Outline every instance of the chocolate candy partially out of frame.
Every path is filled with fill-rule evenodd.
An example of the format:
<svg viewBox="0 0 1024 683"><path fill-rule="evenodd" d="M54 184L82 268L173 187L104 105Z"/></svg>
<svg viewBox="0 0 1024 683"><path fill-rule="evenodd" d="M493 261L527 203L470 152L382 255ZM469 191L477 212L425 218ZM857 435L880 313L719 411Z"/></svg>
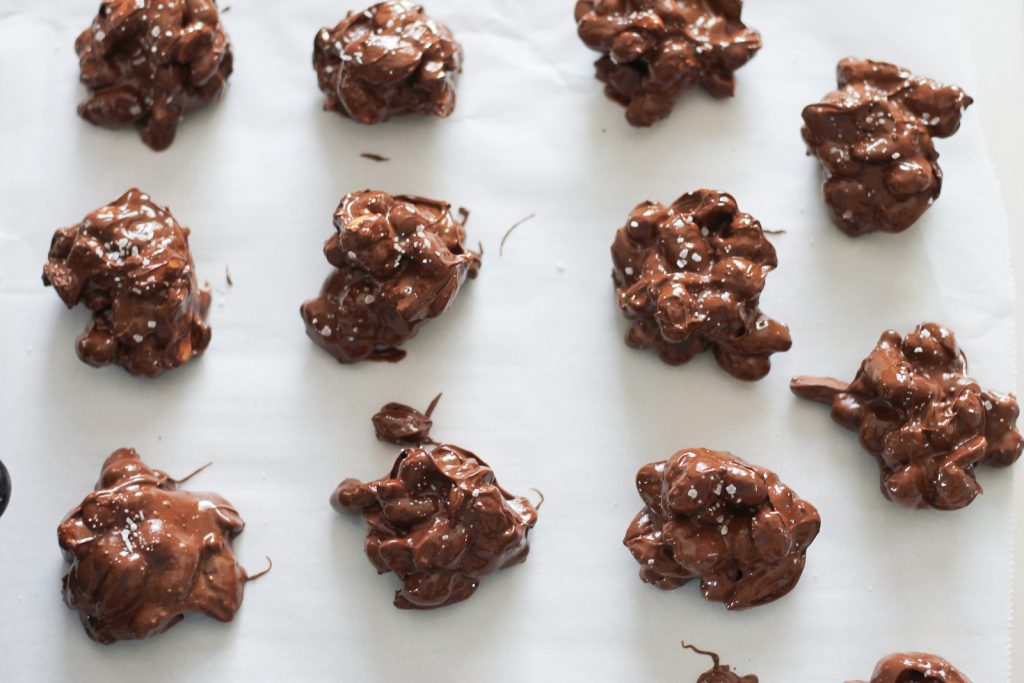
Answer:
<svg viewBox="0 0 1024 683"><path fill-rule="evenodd" d="M969 678L944 659L935 655L923 653L901 653L888 656L879 661L869 681L850 681L847 683L971 683Z"/></svg>
<svg viewBox="0 0 1024 683"><path fill-rule="evenodd" d="M773 472L750 465L732 454L700 448L680 451L668 460L649 463L638 471L636 485L644 506L627 531L624 542L641 567L641 579L662 589L674 589L694 579L700 579L702 593L707 600L722 602L731 611L767 604L787 594L795 587L804 569L806 552L820 530L820 517L816 509L783 484Z"/></svg>
<svg viewBox="0 0 1024 683"><path fill-rule="evenodd" d="M43 274L44 285L52 286L69 309L81 303L93 312L91 323L77 342L78 356L95 368L117 363L132 374L153 377L184 364L207 349L212 334L205 320L211 301L209 288L199 285L189 247L189 229L180 225L168 209L155 203L148 194L133 188L109 205L97 209L77 225L55 231Z"/></svg>
<svg viewBox="0 0 1024 683"><path fill-rule="evenodd" d="M222 98L233 63L230 41L224 31L215 0L103 0L93 24L75 41L81 69L80 80L89 90L91 96L78 107L79 115L91 123L109 128L137 127L144 142L156 151L166 149L174 141L179 123L185 114Z"/></svg>
<svg viewBox="0 0 1024 683"><path fill-rule="evenodd" d="M851 383L828 378L796 377L790 385L796 396L832 405L832 417L839 425L858 432L862 446L879 461L881 492L891 500L910 507L955 510L969 505L982 491L974 470L979 466L1007 467L1017 461L1024 450L1024 439L1016 428L1020 408L1015 397L984 390L967 373L967 360L950 329L935 323L924 323L904 337L894 330L885 331Z"/></svg>
<svg viewBox="0 0 1024 683"><path fill-rule="evenodd" d="M669 116L678 98L684 91L699 85L716 98L731 97L735 89L734 72L752 58L761 47L761 35L741 21L742 0L578 0L575 13L579 36L588 47L603 54L596 64L597 78L604 83L606 96L625 106L627 121L634 126L648 126Z"/></svg>
<svg viewBox="0 0 1024 683"><path fill-rule="evenodd" d="M612 251L618 305L630 324L625 343L635 348L657 350L661 359L670 364L684 364L703 351L712 350L719 365L734 377L745 380L759 380L770 371L772 353L786 351L792 346L788 327L766 316L758 307L767 276L778 264L775 248L767 239L759 221L739 209L733 197L721 191L701 190L684 195L668 206L649 201L636 206L624 227L617 232Z"/></svg>
<svg viewBox="0 0 1024 683"><path fill-rule="evenodd" d="M900 232L913 225L939 197L943 178L933 140L951 136L958 130L963 113L974 101L960 88L915 76L906 69L892 64L867 60L845 59L837 67L838 90L827 95L821 103L810 105L803 110L804 126L802 132L810 153L820 160L825 176L823 191L833 222L850 236L860 236L873 231Z"/></svg>
<svg viewBox="0 0 1024 683"><path fill-rule="evenodd" d="M456 102L455 81L462 64L462 49L447 26L430 18L422 6L407 0L388 0L374 5L363 12L351 13L335 27L321 29L315 40L313 61L320 88L326 97L324 108L364 124L374 124L388 120L389 116L414 113L448 117L453 112Z"/></svg>

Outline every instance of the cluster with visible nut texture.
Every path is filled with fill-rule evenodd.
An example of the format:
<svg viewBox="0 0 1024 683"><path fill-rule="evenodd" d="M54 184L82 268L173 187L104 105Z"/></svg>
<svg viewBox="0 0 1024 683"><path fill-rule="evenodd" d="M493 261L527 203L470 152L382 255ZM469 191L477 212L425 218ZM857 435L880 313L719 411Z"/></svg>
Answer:
<svg viewBox="0 0 1024 683"><path fill-rule="evenodd" d="M43 275L44 284L52 286L69 309L81 303L93 312L91 324L77 342L78 357L90 365L99 367L117 363L133 374L152 377L184 364L207 348L212 334L205 321L211 298L209 289L198 284L189 245L189 229L181 226L167 208L155 204L148 194L132 188L114 202L89 214L77 225L55 231Z"/></svg>
<svg viewBox="0 0 1024 683"><path fill-rule="evenodd" d="M869 682L851 681L847 683L971 683L969 678L944 659L935 655L920 653L901 653L888 656L879 661Z"/></svg>
<svg viewBox="0 0 1024 683"><path fill-rule="evenodd" d="M682 450L666 461L653 462L640 469L635 482L644 506L629 528L623 541L641 567L641 579L662 589L673 589L699 577L702 593L706 600L722 602L730 610L745 609L774 601L794 589L803 571L807 550L819 532L820 518L816 509L785 486L773 472L750 465L732 454L705 449Z"/></svg>
<svg viewBox="0 0 1024 683"><path fill-rule="evenodd" d="M618 231L612 249L618 305L631 324L625 341L634 348L657 350L662 360L671 364L682 364L711 348L719 365L733 376L746 380L761 379L770 371L770 354L788 350L792 344L787 326L764 315L758 306L767 275L777 266L776 253L756 218L739 211L735 200L725 192L702 190L684 195L669 206L649 201L636 206L625 226Z"/></svg>
<svg viewBox="0 0 1024 683"><path fill-rule="evenodd" d="M215 494L177 491L177 481L143 463L135 449L120 449L106 459L96 488L71 512L58 528L58 540L70 567L63 580L65 603L78 613L88 635L102 644L144 638L167 630L182 620L187 612L199 612L224 622L231 620L241 605L247 574L237 563L230 543L244 528L243 520L229 503Z"/></svg>
<svg viewBox="0 0 1024 683"><path fill-rule="evenodd" d="M456 103L455 80L461 70L462 50L447 26L430 18L421 6L408 0L390 0L379 3L360 13L351 13L334 28L322 28L315 39L313 60L320 88L326 97L325 108L364 124L373 124L385 121L392 115L416 113L448 117L453 111Z"/></svg>
<svg viewBox="0 0 1024 683"><path fill-rule="evenodd" d="M178 125L184 114L221 99L233 64L230 42L221 24L216 2L212 0L103 0L93 24L79 36L76 45L81 70L80 79L90 92L90 97L78 107L79 114L91 123L110 128L137 126L145 143L157 151L170 146L175 137Z"/></svg>
<svg viewBox="0 0 1024 683"><path fill-rule="evenodd" d="M891 330L885 332L850 384L828 378L798 377L791 382L792 389L798 396L832 405L832 419L846 428L858 432L862 444L878 461L881 471L881 490L887 498L910 507L955 510L969 505L982 490L974 471L979 466L1007 467L1017 461L1024 449L1024 440L1015 426L1020 412L1016 397L984 390L967 373L967 360L950 329L934 323L922 324L905 337Z"/></svg>
<svg viewBox="0 0 1024 683"><path fill-rule="evenodd" d="M597 78L604 83L606 96L626 106L626 119L633 126L648 126L669 116L677 99L684 91L699 85L716 98L733 96L735 88L734 72L751 59L762 46L759 32L745 26L741 19L742 2L738 0L578 0L575 10L579 36L588 47L604 54L596 63Z"/></svg>
<svg viewBox="0 0 1024 683"><path fill-rule="evenodd" d="M525 498L514 496L500 487L491 468L474 454L453 445L439 445L432 449L412 448L402 451L388 476L366 484L351 478L341 483L330 500L338 512L362 512L369 527L365 548L370 561L379 573L393 572L403 583L393 602L399 608L431 609L466 600L476 591L483 576L524 561L529 551L527 534L537 521L537 509Z"/></svg>
<svg viewBox="0 0 1024 683"><path fill-rule="evenodd" d="M891 64L866 60L846 59L838 64L838 89L827 95L822 102L807 106L803 112L803 136L810 153L819 158L825 174L824 195L834 223L850 236L858 236L874 231L901 232L915 223L939 196L943 177L933 139L949 137L958 130L963 113L974 102L962 89L912 75L907 69Z"/></svg>
<svg viewBox="0 0 1024 683"><path fill-rule="evenodd" d="M440 315L451 305L466 278L476 276L480 266L480 256L464 247L465 233L463 225L452 216L450 205L443 201L366 190L347 195L333 217L337 233L324 244L326 259L336 268L324 283L320 296L303 304L300 311L311 339L341 362L350 363L362 360L397 361L404 358L406 352L397 347L414 336L423 323Z"/></svg>

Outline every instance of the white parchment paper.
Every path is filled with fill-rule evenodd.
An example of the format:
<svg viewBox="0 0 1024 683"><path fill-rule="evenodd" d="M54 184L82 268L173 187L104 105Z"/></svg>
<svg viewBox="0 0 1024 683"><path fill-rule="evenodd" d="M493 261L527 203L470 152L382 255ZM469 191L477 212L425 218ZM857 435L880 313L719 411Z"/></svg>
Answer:
<svg viewBox="0 0 1024 683"><path fill-rule="evenodd" d="M935 319L954 327L983 385L1013 389L1014 310L1005 218L974 109L955 138L938 142L947 183L936 207L907 234L849 240L830 225L820 199L817 163L803 155L800 109L834 87L834 63L846 54L886 59L971 90L975 76L957 2L932 0L820 2L750 0L744 17L763 32L766 48L740 73L736 99L719 102L696 90L682 98L672 118L650 130L632 130L592 77L593 55L576 39L570 0L431 0L428 10L451 25L467 51L457 110L450 120L402 120L368 129L323 112L310 61L314 33L359 6L351 2L235 0L224 19L235 46L236 70L225 102L189 117L168 153L151 153L132 132L103 132L80 121L74 38L95 12L95 2L1 0L0 28L0 455L12 470L15 497L0 524L0 680L687 681L707 663L678 649L681 638L718 650L734 665L767 681L836 681L868 676L877 658L896 649L940 652L980 682L1009 681L1012 486L998 471L982 471L983 498L955 514L906 511L881 498L875 464L821 406L798 403L786 389L792 374L852 375L883 329ZM194 616L159 638L105 648L92 643L60 599L56 525L93 485L105 455L125 444L137 447L152 465L181 475L212 459L216 465L188 485L223 493L249 521L236 548L251 571L272 555L275 571L247 589L244 607L230 626ZM795 343L764 381L745 385L720 371L709 356L675 369L626 346L609 276L611 237L635 204L650 197L665 202L699 186L727 189L771 230L782 262L762 297L766 313L790 324ZM396 450L374 440L368 417L388 399L423 405L443 389L435 435L475 450L495 467L504 486L521 493L536 485L546 496L528 563L488 578L470 602L431 613L404 612L390 606L396 579L377 576L362 553L363 523L334 514L326 499L343 476L374 478L388 471ZM797 590L772 605L735 615L701 599L694 584L666 594L642 583L620 538L640 505L632 480L639 465L693 445L727 449L774 470L822 513L823 527ZM212 346L202 359L157 381L138 380L115 368L96 371L77 361L72 344L89 316L67 310L38 280L52 233L137 184L189 225L198 272L215 287ZM401 364L341 366L306 340L297 306L317 291L329 268L320 251L340 196L365 187L440 197L470 208L469 237L486 245L483 271L445 316L424 329ZM537 217L513 234L500 258L497 243L508 226L531 212ZM386 164L361 159L361 151L390 156Z"/></svg>

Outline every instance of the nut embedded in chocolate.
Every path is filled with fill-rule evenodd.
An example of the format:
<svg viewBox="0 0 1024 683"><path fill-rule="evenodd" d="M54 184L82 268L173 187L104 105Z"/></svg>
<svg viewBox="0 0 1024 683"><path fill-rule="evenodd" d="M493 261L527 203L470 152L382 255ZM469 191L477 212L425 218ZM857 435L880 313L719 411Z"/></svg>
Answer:
<svg viewBox="0 0 1024 683"><path fill-rule="evenodd" d="M379 411L372 418L377 440L398 444L415 445L426 443L434 443L429 432L433 425L431 417L436 406L442 395L438 394L431 402L425 413L404 404L389 402Z"/></svg>
<svg viewBox="0 0 1024 683"><path fill-rule="evenodd" d="M77 342L78 357L95 368L117 363L133 374L152 377L184 364L207 348L212 333L205 322L211 299L209 289L199 286L188 244L189 229L181 226L167 208L156 205L146 193L133 188L112 203L91 213L80 224L55 231L43 275L44 284L53 287L69 309L81 303L93 312L92 322Z"/></svg>
<svg viewBox="0 0 1024 683"><path fill-rule="evenodd" d="M392 115L416 113L448 117L453 111L456 103L455 77L461 71L462 49L447 26L428 17L422 6L406 0L388 0L374 5L361 13L351 13L333 29L322 28L315 39L313 60L320 88L326 97L325 108L364 124L373 124L385 121Z"/></svg>
<svg viewBox="0 0 1024 683"><path fill-rule="evenodd" d="M328 261L336 268L324 283L320 297L303 303L301 313L311 339L341 362L352 363L362 360L399 361L407 354L399 346L416 334L422 324L447 310L467 277L474 278L480 266L480 256L464 247L465 232L463 224L453 218L448 202L367 190L346 195L334 216L336 234L326 241L324 251Z"/></svg>
<svg viewBox="0 0 1024 683"><path fill-rule="evenodd" d="M613 243L614 280L620 309L631 323L625 342L636 349L656 349L664 362L678 365L711 348L719 365L735 377L746 380L758 380L770 372L770 354L788 350L792 343L787 326L762 314L758 303L767 276L777 265L776 253L756 218L740 212L732 196L718 191L702 190L684 195L668 207L649 201L637 206Z"/></svg>
<svg viewBox="0 0 1024 683"><path fill-rule="evenodd" d="M761 47L761 35L741 22L742 0L578 0L575 13L579 36L588 47L604 54L596 63L597 78L604 83L606 96L626 106L626 118L632 126L648 126L669 116L677 98L686 90L699 85L716 98L731 97L735 89L734 72L751 59Z"/></svg>
<svg viewBox="0 0 1024 683"><path fill-rule="evenodd" d="M76 47L81 69L80 80L90 91L89 98L78 106L78 114L91 123L109 128L137 126L145 143L157 151L169 148L175 137L178 124L184 114L221 99L231 72L233 59L229 40L222 27L215 0L103 0L91 26L77 38Z"/></svg>
<svg viewBox="0 0 1024 683"><path fill-rule="evenodd" d="M1015 397L984 390L968 375L966 358L949 328L927 322L905 337L891 330L885 332L850 384L833 379L798 377L791 380L792 391L800 397L832 405L832 418L845 428L859 432L861 444L879 461L882 493L891 500L910 507L955 510L969 505L982 490L976 479L975 468L981 464L1004 468L1016 462L1024 449L1024 440L1015 427L1020 411Z"/></svg>
<svg viewBox="0 0 1024 683"><path fill-rule="evenodd" d="M241 604L247 573L237 563L230 543L242 531L245 524L235 509L217 494L177 491L177 481L143 463L135 449L118 449L105 461L97 487L58 527L58 539L66 560L72 563L63 580L65 603L78 612L87 634L102 644L144 638L167 630L182 620L187 612L200 612L223 622L231 621Z"/></svg>
<svg viewBox="0 0 1024 683"><path fill-rule="evenodd" d="M810 105L803 110L804 125L802 133L810 153L818 158L824 170L824 196L834 223L850 236L858 236L874 231L899 232L907 229L920 218L940 195L942 175L932 138L948 138L958 130L963 113L974 101L957 86L945 86L935 81L912 75L907 69L891 64L866 60L846 59L838 64L838 89L827 95L821 103Z"/></svg>
<svg viewBox="0 0 1024 683"><path fill-rule="evenodd" d="M388 476L366 484L354 479L345 479L331 497L332 506L340 512L362 512L369 528L364 550L379 573L394 572L403 583L394 600L395 607L425 609L440 607L467 599L474 593L484 575L525 561L529 550L527 534L537 521L537 511L527 499L510 494L499 485L491 468L475 455L454 445L438 445L431 450L412 448L402 451Z"/></svg>
<svg viewBox="0 0 1024 683"><path fill-rule="evenodd" d="M705 449L691 449L678 452L671 459L647 464L637 474L637 489L645 505L630 526L623 541L640 565L640 579L665 590L677 588L692 579L700 578L702 595L708 600L721 602L732 611L770 603L792 591L802 574L807 550L820 529L820 518L814 506L801 499L772 472L748 464L732 454Z"/></svg>
<svg viewBox="0 0 1024 683"><path fill-rule="evenodd" d="M850 681L847 683L971 683L969 678L944 659L935 655L920 653L902 653L888 656L879 661L869 682L859 681Z"/></svg>

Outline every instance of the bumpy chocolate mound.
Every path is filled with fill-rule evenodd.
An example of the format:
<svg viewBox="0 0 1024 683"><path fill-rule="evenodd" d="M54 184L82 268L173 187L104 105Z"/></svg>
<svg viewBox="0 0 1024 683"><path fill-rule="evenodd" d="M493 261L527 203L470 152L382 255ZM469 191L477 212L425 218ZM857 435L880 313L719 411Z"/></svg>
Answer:
<svg viewBox="0 0 1024 683"><path fill-rule="evenodd" d="M596 63L597 78L604 83L606 96L626 106L626 118L632 126L648 126L669 116L678 97L686 90L699 85L716 98L731 97L735 89L734 72L752 58L761 47L761 35L741 22L742 0L578 0L575 11L579 36L588 47L604 54Z"/></svg>
<svg viewBox="0 0 1024 683"><path fill-rule="evenodd" d="M864 60L844 59L838 66L838 90L827 95L821 103L808 106L803 110L803 136L810 152L820 160L825 174L824 196L835 224L850 236L858 236L874 231L901 232L915 223L939 196L943 177L933 139L951 136L958 130L963 113L974 101L957 86L945 86L935 81L915 76L905 69L892 64Z"/></svg>
<svg viewBox="0 0 1024 683"><path fill-rule="evenodd" d="M448 202L367 190L347 195L334 215L336 234L326 241L324 249L327 259L336 269L326 280L319 297L302 304L301 313L311 339L341 362L352 363L362 360L399 361L407 354L397 347L414 336L423 323L440 315L450 306L467 276L475 279L480 266L480 256L464 247L464 226L452 216Z"/></svg>
<svg viewBox="0 0 1024 683"><path fill-rule="evenodd" d="M392 115L416 113L447 117L453 112L456 102L455 85L456 75L461 71L462 49L447 26L428 17L422 6L406 0L392 0L376 4L361 13L350 14L333 29L322 28L315 39L313 60L321 90L326 96L325 108L364 124L373 124L385 121Z"/></svg>
<svg viewBox="0 0 1024 683"><path fill-rule="evenodd" d="M905 337L891 330L884 333L850 384L829 378L795 377L790 385L796 396L832 405L832 418L842 426L859 433L861 444L878 460L881 470L881 489L886 498L911 507L953 510L968 506L982 490L975 477L976 466L1007 467L1016 461L1024 449L1024 440L1014 426L1020 413L1015 397L984 390L967 374L967 360L950 329L927 322Z"/></svg>
<svg viewBox="0 0 1024 683"><path fill-rule="evenodd" d="M434 442L430 436L430 430L434 424L431 417L435 408L441 397L440 394L432 400L425 413L406 405L394 402L389 402L372 417L375 433L378 440L396 444L415 445Z"/></svg>
<svg viewBox="0 0 1024 683"><path fill-rule="evenodd" d="M78 356L89 365L99 367L117 363L133 374L152 377L184 364L207 348L212 333L205 322L211 299L209 289L198 285L188 241L189 229L181 226L167 208L156 205L146 193L133 188L109 205L92 212L78 225L55 231L43 276L44 285L52 286L69 309L81 303L94 312L91 324L77 342Z"/></svg>
<svg viewBox="0 0 1024 683"><path fill-rule="evenodd" d="M645 506L631 524L623 541L641 566L641 580L668 591L696 578L701 578L701 590L706 600L722 602L731 611L767 604L787 594L797 583L804 569L806 551L820 530L820 518L814 506L799 498L770 471L749 465L732 454L705 449L678 451L671 459L647 464L637 473L637 488Z"/></svg>
<svg viewBox="0 0 1024 683"><path fill-rule="evenodd" d="M971 683L970 679L943 658L934 655L921 653L908 653L906 654L894 654L880 660L875 669L869 682L859 681L851 681L848 683Z"/></svg>
<svg viewBox="0 0 1024 683"><path fill-rule="evenodd" d="M788 328L760 312L759 300L767 275L778 265L775 249L767 239L760 223L749 214L741 213L731 195L711 190L702 190L684 195L668 207L649 201L636 206L626 225L618 231L612 249L618 305L631 324L625 342L636 349L656 349L664 362L678 365L711 348L719 365L735 377L746 380L760 379L770 371L770 354L787 350L792 346Z"/></svg>
<svg viewBox="0 0 1024 683"><path fill-rule="evenodd" d="M247 574L237 563L230 543L244 528L243 520L229 503L215 494L181 492L171 477L144 464L134 449L119 449L105 461L97 487L58 527L58 541L71 567L63 579L65 604L77 611L89 636L105 645L121 640L141 639L167 630L182 620L187 612L201 612L224 622L230 621L241 605Z"/></svg>
<svg viewBox="0 0 1024 683"><path fill-rule="evenodd" d="M0 516L2 516L8 507L12 491L10 475L4 463L0 460Z"/></svg>
<svg viewBox="0 0 1024 683"><path fill-rule="evenodd" d="M366 484L354 479L345 479L331 497L332 506L340 512L362 512L370 529L364 549L378 573L394 572L402 582L402 589L396 593L394 604L398 608L432 609L465 600L475 592L484 575L523 562L529 553L527 534L537 521L537 511L526 498L514 496L500 487L491 468L474 454L453 445L440 445L429 451L415 447L401 452L389 476Z"/></svg>
<svg viewBox="0 0 1024 683"><path fill-rule="evenodd" d="M682 644L683 648L691 650L696 653L710 657L713 662L712 668L699 676L696 683L759 683L759 678L755 675L749 675L741 676L733 671L730 666L721 664L720 656L716 653L699 649L684 642Z"/></svg>
<svg viewBox="0 0 1024 683"><path fill-rule="evenodd" d="M233 62L229 39L222 28L215 0L102 0L96 19L76 40L76 50L80 59L80 80L90 91L90 98L78 106L79 115L94 124L110 128L137 126L145 143L156 150L166 149L174 140L179 122L184 114L222 98Z"/></svg>

